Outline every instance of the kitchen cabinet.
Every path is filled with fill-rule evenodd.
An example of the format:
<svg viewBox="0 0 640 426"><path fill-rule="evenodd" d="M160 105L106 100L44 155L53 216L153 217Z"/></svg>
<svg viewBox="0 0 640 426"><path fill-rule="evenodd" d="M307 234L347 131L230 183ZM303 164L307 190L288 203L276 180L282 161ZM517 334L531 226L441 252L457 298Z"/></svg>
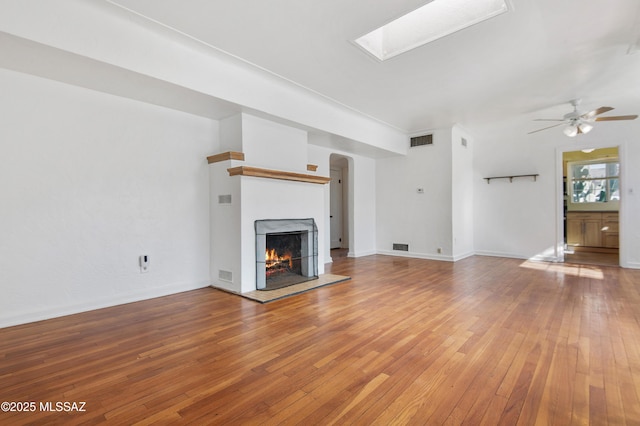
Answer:
<svg viewBox="0 0 640 426"><path fill-rule="evenodd" d="M572 246L585 247L595 247L618 248L618 212L567 212L567 244Z"/></svg>

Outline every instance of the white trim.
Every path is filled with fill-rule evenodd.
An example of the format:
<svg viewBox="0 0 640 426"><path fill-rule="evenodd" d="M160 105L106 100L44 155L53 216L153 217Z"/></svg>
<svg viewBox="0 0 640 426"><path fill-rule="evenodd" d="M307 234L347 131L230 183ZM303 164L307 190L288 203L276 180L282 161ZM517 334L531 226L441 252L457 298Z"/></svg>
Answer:
<svg viewBox="0 0 640 426"><path fill-rule="evenodd" d="M531 257L519 254L517 254L500 252L486 251L477 251L476 250L475 255L481 256L510 258L526 260L530 258Z"/></svg>
<svg viewBox="0 0 640 426"><path fill-rule="evenodd" d="M627 229L626 222L627 216L625 206L627 175L626 140L619 141L585 142L569 146L563 146L556 148L556 174L555 178L556 184L556 240L557 262L564 262L565 258L564 254L563 215L563 163L563 153L577 151L588 148L617 148L620 167L620 192L621 196L619 214L619 265L622 267L631 267L627 261L626 238L623 229Z"/></svg>
<svg viewBox="0 0 640 426"><path fill-rule="evenodd" d="M102 299L64 306L60 306L48 309L30 312L23 314L0 318L0 328L8 327L23 324L90 311L146 300L203 288L210 286L210 282L201 281L193 283L177 283L158 288L144 290Z"/></svg>
<svg viewBox="0 0 640 426"><path fill-rule="evenodd" d="M640 262L626 262L626 264L624 265L620 265L623 266L625 268L636 269L640 269Z"/></svg>
<svg viewBox="0 0 640 426"><path fill-rule="evenodd" d="M455 262L466 258L471 257L475 255L475 252L471 251L469 252L453 256L453 261Z"/></svg>
<svg viewBox="0 0 640 426"><path fill-rule="evenodd" d="M364 257L365 256L373 255L377 254L376 251L371 251L355 252L349 251L347 255L347 257L352 258Z"/></svg>
<svg viewBox="0 0 640 426"><path fill-rule="evenodd" d="M378 250L376 254L393 256L400 257L405 257L422 259L453 262L456 260L451 256L437 255L433 255L421 253L413 252L405 252L382 250Z"/></svg>
<svg viewBox="0 0 640 426"><path fill-rule="evenodd" d="M564 177L563 168L563 153L572 151L566 151L561 148L556 148L556 168L555 185L556 189L555 224L556 237L555 246L555 252L558 262L564 262L565 258L564 243L564 194L563 181Z"/></svg>
<svg viewBox="0 0 640 426"><path fill-rule="evenodd" d="M483 251L479 251L474 254L480 256L496 257L511 258L531 261L546 262L556 263L560 262L559 258L554 256L547 256L539 254L531 256L525 256L527 255L509 253L497 252Z"/></svg>

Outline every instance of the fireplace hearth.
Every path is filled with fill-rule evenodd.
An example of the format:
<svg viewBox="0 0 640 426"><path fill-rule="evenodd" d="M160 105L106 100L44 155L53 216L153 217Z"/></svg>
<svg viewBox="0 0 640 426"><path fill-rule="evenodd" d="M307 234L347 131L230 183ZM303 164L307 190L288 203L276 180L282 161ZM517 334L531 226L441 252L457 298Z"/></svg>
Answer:
<svg viewBox="0 0 640 426"><path fill-rule="evenodd" d="M255 221L256 239L256 289L261 290L272 290L300 283L318 278L317 228L313 219L267 219Z"/></svg>

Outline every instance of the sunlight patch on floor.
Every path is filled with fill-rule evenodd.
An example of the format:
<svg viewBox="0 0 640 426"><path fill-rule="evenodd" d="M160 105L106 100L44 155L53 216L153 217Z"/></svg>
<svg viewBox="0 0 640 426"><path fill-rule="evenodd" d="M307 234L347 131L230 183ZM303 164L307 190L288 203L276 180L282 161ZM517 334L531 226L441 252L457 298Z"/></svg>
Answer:
<svg viewBox="0 0 640 426"><path fill-rule="evenodd" d="M604 275L602 269L596 266L590 265L567 264L559 263L539 262L527 260L520 265L521 267L549 272L559 273L584 278L598 279L600 280L604 279Z"/></svg>

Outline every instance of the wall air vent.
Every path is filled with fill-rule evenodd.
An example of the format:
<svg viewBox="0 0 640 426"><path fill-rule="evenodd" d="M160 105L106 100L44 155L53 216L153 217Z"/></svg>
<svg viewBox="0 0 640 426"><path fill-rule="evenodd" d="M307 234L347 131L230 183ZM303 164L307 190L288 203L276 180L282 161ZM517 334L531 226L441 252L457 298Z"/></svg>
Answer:
<svg viewBox="0 0 640 426"><path fill-rule="evenodd" d="M393 243L393 250L402 251L407 251L408 253L409 246L408 248L408 244Z"/></svg>
<svg viewBox="0 0 640 426"><path fill-rule="evenodd" d="M218 278L221 280L229 282L233 282L233 275L231 271L219 270Z"/></svg>
<svg viewBox="0 0 640 426"><path fill-rule="evenodd" d="M428 134L426 135L418 136L410 138L410 147L415 147L420 146L429 145L433 144L433 136L432 134Z"/></svg>
<svg viewBox="0 0 640 426"><path fill-rule="evenodd" d="M231 194L227 194L223 195L218 195L218 203L221 204L231 204L232 200L232 198Z"/></svg>

